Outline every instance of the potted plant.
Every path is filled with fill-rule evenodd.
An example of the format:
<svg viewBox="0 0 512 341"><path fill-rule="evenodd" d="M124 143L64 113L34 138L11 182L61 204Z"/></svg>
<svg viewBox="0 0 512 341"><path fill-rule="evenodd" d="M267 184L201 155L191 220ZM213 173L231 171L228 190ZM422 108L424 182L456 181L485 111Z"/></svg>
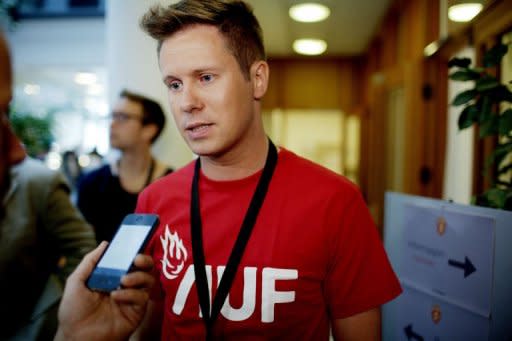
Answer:
<svg viewBox="0 0 512 341"><path fill-rule="evenodd" d="M17 135L24 145L28 155L33 157L42 159L50 149L53 138L52 130L53 122L52 115L47 114L40 117L32 115L31 114L14 110L11 110L10 115L10 120L14 133Z"/></svg>
<svg viewBox="0 0 512 341"><path fill-rule="evenodd" d="M449 61L448 67L457 69L448 77L455 81L472 82L474 86L469 90L463 91L456 95L452 102L453 106L465 106L458 117L458 126L461 130L478 124L480 138L496 138L495 148L483 166L483 176L488 176L490 168L493 167L491 187L473 198L473 202L477 205L508 210L512 210L512 109L510 105L512 101L512 93L507 85L502 83L490 71L499 64L508 51L508 45L499 43L484 54L482 67L472 67L470 58L454 58Z"/></svg>

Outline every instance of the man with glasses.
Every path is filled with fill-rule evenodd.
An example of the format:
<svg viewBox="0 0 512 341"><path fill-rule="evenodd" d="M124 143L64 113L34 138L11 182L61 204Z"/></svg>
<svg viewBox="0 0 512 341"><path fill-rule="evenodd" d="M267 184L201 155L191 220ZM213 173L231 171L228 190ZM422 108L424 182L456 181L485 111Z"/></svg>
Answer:
<svg viewBox="0 0 512 341"><path fill-rule="evenodd" d="M157 102L138 94L123 89L111 115L110 138L111 146L121 152L120 158L113 163L104 165L85 175L79 186L77 202L78 206L87 220L95 229L98 243L103 240L110 241L125 215L134 211L137 201L138 193L150 183L160 177L173 171L154 157L151 152L151 146L159 136L165 124L165 116L161 107Z"/></svg>

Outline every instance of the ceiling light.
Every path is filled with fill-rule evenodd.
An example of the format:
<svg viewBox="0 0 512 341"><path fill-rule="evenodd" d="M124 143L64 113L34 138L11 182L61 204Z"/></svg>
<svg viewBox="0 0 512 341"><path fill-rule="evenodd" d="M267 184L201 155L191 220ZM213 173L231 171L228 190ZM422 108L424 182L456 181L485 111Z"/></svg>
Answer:
<svg viewBox="0 0 512 341"><path fill-rule="evenodd" d="M303 22L316 22L324 20L331 14L329 8L324 5L316 3L303 3L292 6L289 10L290 17L296 21Z"/></svg>
<svg viewBox="0 0 512 341"><path fill-rule="evenodd" d="M93 73L82 72L75 74L74 80L77 84L84 85L88 85L96 83L97 80L97 76Z"/></svg>
<svg viewBox="0 0 512 341"><path fill-rule="evenodd" d="M324 40L316 39L299 39L294 41L293 46L294 51L300 54L307 55L319 55L323 53L327 49L327 44Z"/></svg>
<svg viewBox="0 0 512 341"><path fill-rule="evenodd" d="M455 22L468 22L472 20L482 9L483 5L479 3L462 3L464 4L459 4L451 6L448 11L448 15L449 19Z"/></svg>

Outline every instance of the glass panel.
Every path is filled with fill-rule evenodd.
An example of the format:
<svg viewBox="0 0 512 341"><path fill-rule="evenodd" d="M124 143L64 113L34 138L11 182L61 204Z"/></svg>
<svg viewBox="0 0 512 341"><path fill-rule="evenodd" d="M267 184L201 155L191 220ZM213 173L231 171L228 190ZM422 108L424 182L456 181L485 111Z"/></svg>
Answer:
<svg viewBox="0 0 512 341"><path fill-rule="evenodd" d="M93 152L105 155L109 149L109 134L108 107L105 88L106 80L106 73L104 68L96 68L78 69L71 67L26 67L15 72L15 94L12 106L15 115L23 117L29 116L43 118L50 118L52 124L53 142L46 154L36 156L46 160L48 165L52 168L60 168L59 155L71 150L79 155L87 155ZM86 167L94 166L86 161L91 159L82 157L82 165Z"/></svg>
<svg viewBox="0 0 512 341"><path fill-rule="evenodd" d="M345 116L340 110L304 110L292 109L288 110L274 109L263 114L265 129L275 143L304 157L322 165L338 173L343 174L356 183L359 169L359 131L360 127L359 116Z"/></svg>

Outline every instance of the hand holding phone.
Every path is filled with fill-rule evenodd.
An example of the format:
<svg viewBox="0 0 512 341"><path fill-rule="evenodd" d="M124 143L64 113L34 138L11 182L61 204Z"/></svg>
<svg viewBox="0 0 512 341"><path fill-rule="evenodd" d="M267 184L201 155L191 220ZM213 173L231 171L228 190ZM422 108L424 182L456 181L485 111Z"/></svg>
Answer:
<svg viewBox="0 0 512 341"><path fill-rule="evenodd" d="M55 341L76 340L128 340L144 317L149 297L147 293L153 286L156 278L150 273L154 265L152 258L148 255L138 256L134 261L136 269L134 274L126 274L132 277L123 288L106 295L99 291L92 291L86 287L86 282L107 247L107 243L103 242L94 250L87 254L70 276L68 277L60 305L58 315L59 323ZM112 309L113 305L117 309Z"/></svg>
<svg viewBox="0 0 512 341"><path fill-rule="evenodd" d="M157 215L151 214L128 214L123 220L112 241L102 256L86 282L88 287L92 290L108 292L112 291L120 287L121 277L131 270L135 256L143 250L159 223L159 219Z"/></svg>

